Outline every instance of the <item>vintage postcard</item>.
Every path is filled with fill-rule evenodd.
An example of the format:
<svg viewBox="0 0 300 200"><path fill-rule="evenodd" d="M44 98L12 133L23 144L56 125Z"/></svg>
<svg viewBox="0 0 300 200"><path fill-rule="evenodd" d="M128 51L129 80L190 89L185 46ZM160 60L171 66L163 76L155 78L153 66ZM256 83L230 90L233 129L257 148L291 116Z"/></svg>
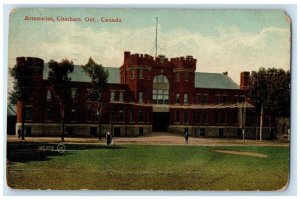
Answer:
<svg viewBox="0 0 300 200"><path fill-rule="evenodd" d="M11 189L92 190L151 190L242 191L281 191L287 189L289 182L290 150L290 117L291 77L290 70L291 22L289 17L283 10L218 10L184 9L127 9L75 8L19 8L11 10L9 18L8 82L7 129L7 184Z"/></svg>

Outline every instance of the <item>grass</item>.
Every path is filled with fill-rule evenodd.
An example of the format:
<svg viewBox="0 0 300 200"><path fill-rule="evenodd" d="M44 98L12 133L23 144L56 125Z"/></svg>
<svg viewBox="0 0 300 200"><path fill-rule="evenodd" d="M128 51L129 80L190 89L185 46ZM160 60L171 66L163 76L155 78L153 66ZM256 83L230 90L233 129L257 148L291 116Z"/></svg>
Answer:
<svg viewBox="0 0 300 200"><path fill-rule="evenodd" d="M40 144L25 144L21 146L17 144L8 144L7 178L9 186L13 188L36 189L83 189L106 190L110 189L119 190L237 190L280 190L287 184L289 169L289 148L283 147L260 147L250 146L228 147L180 146L156 145L124 145L111 148L97 145L66 145L66 148L75 150L62 153L50 151L35 150ZM215 149L243 151L265 154L268 158L225 154L214 152Z"/></svg>

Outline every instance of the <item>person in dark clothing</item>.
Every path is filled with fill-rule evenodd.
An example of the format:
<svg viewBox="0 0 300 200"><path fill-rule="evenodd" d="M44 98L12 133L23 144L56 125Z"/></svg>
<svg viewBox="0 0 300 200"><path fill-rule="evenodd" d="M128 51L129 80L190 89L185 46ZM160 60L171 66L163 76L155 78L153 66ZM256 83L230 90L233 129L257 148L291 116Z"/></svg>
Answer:
<svg viewBox="0 0 300 200"><path fill-rule="evenodd" d="M22 134L22 130L19 128L17 132L19 140L21 138Z"/></svg>
<svg viewBox="0 0 300 200"><path fill-rule="evenodd" d="M106 135L107 144L108 146L111 142L111 134L109 130Z"/></svg>
<svg viewBox="0 0 300 200"><path fill-rule="evenodd" d="M189 134L188 129L185 129L184 135L186 144L188 144L188 142Z"/></svg>

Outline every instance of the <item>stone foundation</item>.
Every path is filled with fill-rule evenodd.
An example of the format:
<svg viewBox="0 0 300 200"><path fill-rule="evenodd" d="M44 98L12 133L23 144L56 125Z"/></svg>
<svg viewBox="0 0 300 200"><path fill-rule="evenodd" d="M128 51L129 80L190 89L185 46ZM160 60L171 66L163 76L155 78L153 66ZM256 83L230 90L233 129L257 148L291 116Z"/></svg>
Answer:
<svg viewBox="0 0 300 200"><path fill-rule="evenodd" d="M189 132L192 136L199 137L214 137L235 138L242 138L242 130L241 128L232 126L233 127L223 126L192 126L186 125L188 126L180 125L172 125L168 127L168 132L172 133L177 134L183 135L185 128L189 128ZM259 129L256 129L256 127L246 127L245 130L245 139L259 139ZM276 137L276 128L272 128L272 133L270 133L270 128L263 128L262 137L264 139L275 139Z"/></svg>
<svg viewBox="0 0 300 200"><path fill-rule="evenodd" d="M188 128L191 135L197 137L213 137L236 138L242 138L242 131L239 127L213 126L202 126L176 125L172 125L168 127L168 132L180 135L183 135L185 129ZM29 123L25 123L25 136L61 136L61 124L47 124ZM120 136L123 137L134 137L144 135L148 135L152 133L152 125L136 125L130 124L128 125L118 124L112 127L112 132L116 137ZM65 124L65 136L76 137L76 136L87 137L98 137L98 124ZM245 139L259 139L259 129L256 129L256 127L246 127L245 132ZM272 128L272 135L270 132L270 128L263 128L263 139L276 139L276 128ZM103 124L101 127L101 136L105 137L107 131L111 129L109 124ZM16 127L16 133L19 127L21 129L21 124L17 122Z"/></svg>
<svg viewBox="0 0 300 200"><path fill-rule="evenodd" d="M25 123L25 136L61 136L61 124L47 124L29 123ZM115 136L133 136L148 135L152 133L152 125L113 125L112 131ZM98 137L98 124L65 124L65 137L71 136ZM101 136L105 137L106 133L110 130L110 124L102 124L101 127ZM16 130L20 129L22 124L18 123L16 125ZM16 133L17 136L17 130Z"/></svg>

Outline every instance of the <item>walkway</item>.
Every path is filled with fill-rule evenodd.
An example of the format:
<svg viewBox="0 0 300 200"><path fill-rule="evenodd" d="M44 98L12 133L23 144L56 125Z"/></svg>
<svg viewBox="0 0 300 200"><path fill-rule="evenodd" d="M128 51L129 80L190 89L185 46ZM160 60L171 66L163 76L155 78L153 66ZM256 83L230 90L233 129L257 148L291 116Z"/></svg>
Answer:
<svg viewBox="0 0 300 200"><path fill-rule="evenodd" d="M277 146L288 147L289 143L281 141L272 141L266 140L261 142L254 140L246 140L245 142L240 139L228 138L201 138L189 137L189 145L210 146L245 146L243 145L250 146ZM153 145L185 145L185 141L183 136L166 133L153 133L152 135L135 137L115 137L115 144L122 144ZM105 144L105 137L100 142L97 138L85 137L66 137L64 143L76 143L81 144L79 143L88 144ZM26 142L35 142L56 143L61 143L60 137L26 137ZM6 140L9 142L13 142L20 141L16 136L8 135Z"/></svg>

